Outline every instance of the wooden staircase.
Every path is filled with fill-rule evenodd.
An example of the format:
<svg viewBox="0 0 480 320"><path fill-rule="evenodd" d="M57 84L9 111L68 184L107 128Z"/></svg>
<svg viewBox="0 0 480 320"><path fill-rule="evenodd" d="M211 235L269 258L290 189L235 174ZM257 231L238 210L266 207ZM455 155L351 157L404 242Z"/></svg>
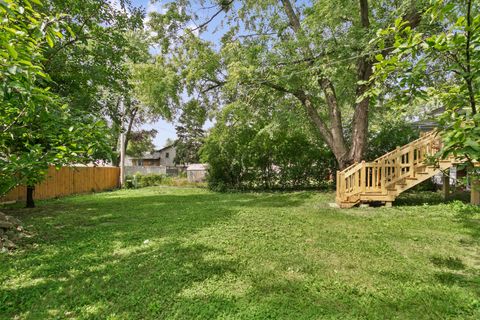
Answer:
<svg viewBox="0 0 480 320"><path fill-rule="evenodd" d="M440 172L454 165L454 159L441 160L436 166L425 164L426 160L440 150L441 144L441 140L434 130L424 135L420 138L408 144L398 148L378 158L371 162L366 162L356 163L345 169L337 172L337 185L336 202L342 208L350 208L360 203L377 202L382 202L389 206L399 194L430 178Z"/></svg>

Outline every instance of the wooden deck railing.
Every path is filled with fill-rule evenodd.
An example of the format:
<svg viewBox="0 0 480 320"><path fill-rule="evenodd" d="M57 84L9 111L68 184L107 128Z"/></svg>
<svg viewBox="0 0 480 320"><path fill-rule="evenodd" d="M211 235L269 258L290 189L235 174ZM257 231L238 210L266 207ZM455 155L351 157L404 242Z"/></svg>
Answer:
<svg viewBox="0 0 480 320"><path fill-rule="evenodd" d="M355 197L365 193L384 195L388 194L388 188L403 179L410 177L415 177L417 167L423 164L427 157L432 156L440 149L441 141L434 130L424 135L418 139L408 144L398 148L370 162L355 163L342 171L337 171L337 201L341 202L348 201L351 196L355 202Z"/></svg>

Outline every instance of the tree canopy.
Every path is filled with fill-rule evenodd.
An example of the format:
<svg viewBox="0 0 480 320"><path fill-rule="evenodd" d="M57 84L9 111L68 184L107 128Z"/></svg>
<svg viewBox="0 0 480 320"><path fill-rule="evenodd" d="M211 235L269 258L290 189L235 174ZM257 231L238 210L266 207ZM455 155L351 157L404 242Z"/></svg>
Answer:
<svg viewBox="0 0 480 320"><path fill-rule="evenodd" d="M372 80L378 84L373 91L391 83L397 83L396 87L389 90L390 94L398 99L403 107L408 106L405 102L415 99L425 102L433 101L445 113L438 119L444 145L439 157L446 157L452 155L467 163L473 171L474 163L480 161L480 115L478 109L480 98L480 5L474 1L439 1L435 0L425 13L430 26L421 32L410 28L407 22L399 18L393 25L378 32L378 44L385 47L385 39L394 38L394 49L389 54L376 56L375 74Z"/></svg>
<svg viewBox="0 0 480 320"><path fill-rule="evenodd" d="M18 184L24 184L31 186L44 179L49 164L59 166L69 163L80 163L108 157L105 136L105 123L86 113L74 112L50 89L51 79L45 71L45 52L54 47L57 40L64 37L63 33L65 22L62 15L50 16L41 13L39 1L8 0L0 2L0 54L1 92L2 104L0 110L0 195L5 193Z"/></svg>
<svg viewBox="0 0 480 320"><path fill-rule="evenodd" d="M170 93L179 100L187 94L202 106L210 110L239 101L247 103L259 92L271 95L304 110L308 120L336 157L339 167L344 167L353 161L361 161L365 153L368 133L368 109L377 102L365 93L369 88L368 81L371 75L375 55L385 50L371 43L378 29L388 27L399 16L407 20L412 29L420 24L423 2L401 1L316 1L298 4L288 0L280 1L202 1L204 8L214 7L215 11L203 21L198 21L198 10L193 10L193 1L182 0L168 3L165 12L151 14L150 27L158 33L156 39L165 56L157 62L159 68L170 73L170 78L177 77L179 85ZM202 39L201 32L217 19L221 20L223 34L220 43L212 43Z"/></svg>

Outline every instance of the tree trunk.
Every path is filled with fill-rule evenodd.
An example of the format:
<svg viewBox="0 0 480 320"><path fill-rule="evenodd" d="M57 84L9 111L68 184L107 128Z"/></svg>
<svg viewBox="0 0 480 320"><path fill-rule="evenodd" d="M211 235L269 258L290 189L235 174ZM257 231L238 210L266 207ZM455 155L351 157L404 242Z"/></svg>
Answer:
<svg viewBox="0 0 480 320"><path fill-rule="evenodd" d="M130 114L129 122L126 133L125 134L125 146L124 144L125 150L124 150L126 154L126 152L128 145L130 139L131 133L138 109L138 107L134 107L136 108L133 108Z"/></svg>
<svg viewBox="0 0 480 320"><path fill-rule="evenodd" d="M128 120L128 124L127 129L125 133L125 142L124 146L125 150L124 151L126 152L129 142L133 125L137 115L139 107L135 107L130 111L130 116ZM118 156L113 159L113 166L117 166L117 168L120 164L120 156ZM120 139L120 136L119 134L117 141L121 140ZM122 130L122 125L120 125L120 130ZM118 152L118 149L113 150Z"/></svg>
<svg viewBox="0 0 480 320"><path fill-rule="evenodd" d="M34 186L27 186L26 193L26 208L35 208L34 198L33 196L35 188Z"/></svg>
<svg viewBox="0 0 480 320"><path fill-rule="evenodd" d="M368 113L370 101L369 97L360 98L367 92L369 88L368 82L373 72L373 63L368 56L364 55L358 58L357 67L357 79L362 83L357 85L356 92L356 100L362 99L357 103L357 101L354 105L355 110L352 122L352 142L349 154L349 159L353 162L361 162L363 159L367 144L368 130ZM368 30L370 26L369 15L369 7L368 0L359 0L360 8L361 26L366 30Z"/></svg>

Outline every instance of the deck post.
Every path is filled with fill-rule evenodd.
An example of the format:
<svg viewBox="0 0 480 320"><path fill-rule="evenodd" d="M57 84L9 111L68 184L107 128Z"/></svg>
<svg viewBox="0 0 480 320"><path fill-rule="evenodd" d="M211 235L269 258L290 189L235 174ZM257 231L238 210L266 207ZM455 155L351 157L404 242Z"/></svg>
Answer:
<svg viewBox="0 0 480 320"><path fill-rule="evenodd" d="M385 194L386 192L386 169L385 162L386 161L382 160L381 165L380 179L381 189L382 194Z"/></svg>
<svg viewBox="0 0 480 320"><path fill-rule="evenodd" d="M446 200L448 198L450 191L450 178L448 175L444 174L443 175L443 183L442 188L443 198Z"/></svg>
<svg viewBox="0 0 480 320"><path fill-rule="evenodd" d="M474 205L480 205L480 178L476 177L472 177L471 180L471 204Z"/></svg>
<svg viewBox="0 0 480 320"><path fill-rule="evenodd" d="M409 171L412 177L415 177L416 175L414 163L414 148L412 147L410 147L409 156L408 154Z"/></svg>
<svg viewBox="0 0 480 320"><path fill-rule="evenodd" d="M401 147L397 146L396 151L398 154L395 161L395 178L399 178L401 175L401 163L402 161L400 153L400 148Z"/></svg>
<svg viewBox="0 0 480 320"><path fill-rule="evenodd" d="M360 182L361 192L364 193L365 193L366 189L366 166L365 161L362 161L362 168L360 174Z"/></svg>

